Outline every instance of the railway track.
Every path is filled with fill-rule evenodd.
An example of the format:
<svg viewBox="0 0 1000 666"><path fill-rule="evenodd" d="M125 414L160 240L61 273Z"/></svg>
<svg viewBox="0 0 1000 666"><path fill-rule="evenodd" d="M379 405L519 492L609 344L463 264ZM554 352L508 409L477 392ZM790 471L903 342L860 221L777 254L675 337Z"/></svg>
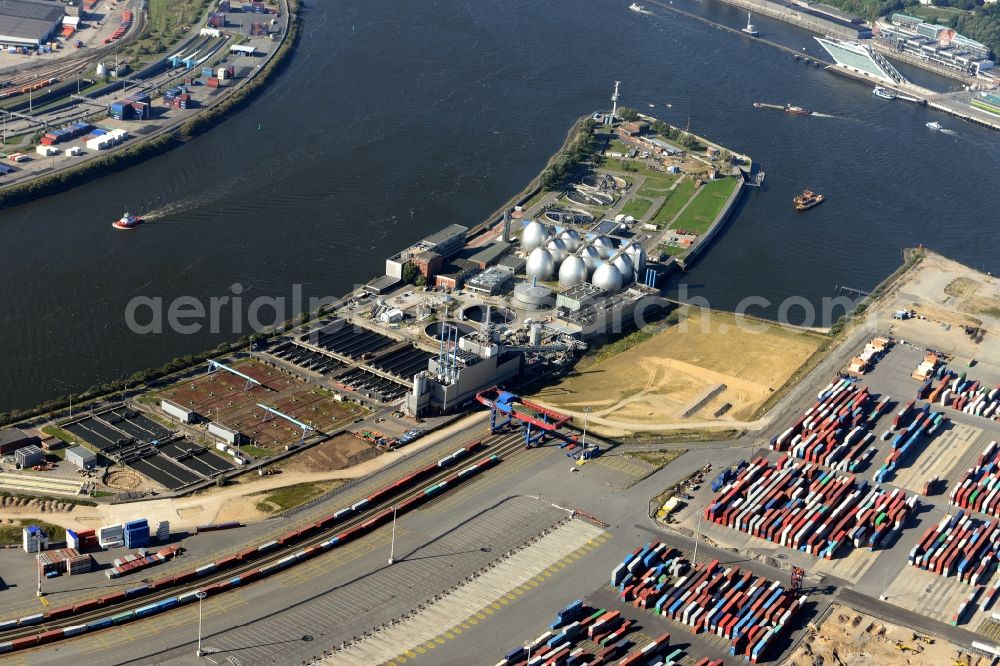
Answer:
<svg viewBox="0 0 1000 666"><path fill-rule="evenodd" d="M484 438L476 451L423 478L415 485L364 507L345 520L299 541L280 544L244 566L222 568L190 581L149 591L151 584L150 579L137 580L137 587L118 592L60 609L50 609L49 613L70 610L68 614L41 622L0 631L0 648L13 642L38 638L29 644L0 650L0 654L40 647L57 640L87 634L157 614L195 600L198 591L213 596L267 577L272 574L291 568L313 556L365 536L385 523L384 516L391 513L394 506L399 507L399 515L445 496L461 485L462 476L454 487L449 486L446 492L427 494L430 489L456 476L456 469L464 467L463 473L476 466L484 469L516 456L523 450L523 439L519 433L505 433ZM141 615L132 615L135 611L171 601L179 600L169 606ZM419 473L418 469L369 496L384 492ZM287 566L278 566L283 562L310 549L319 549ZM366 530L347 538L333 546L323 547L332 540L347 535L366 526ZM148 592L129 597L127 593L144 587ZM173 580L185 576L189 572L180 572L173 577L160 580ZM92 607L74 614L71 609L88 605ZM106 602L102 600L119 595L122 601ZM215 562L237 557L232 554ZM360 500L352 506L356 506L367 500ZM350 510L346 508L332 515ZM262 547L276 542L268 541Z"/></svg>

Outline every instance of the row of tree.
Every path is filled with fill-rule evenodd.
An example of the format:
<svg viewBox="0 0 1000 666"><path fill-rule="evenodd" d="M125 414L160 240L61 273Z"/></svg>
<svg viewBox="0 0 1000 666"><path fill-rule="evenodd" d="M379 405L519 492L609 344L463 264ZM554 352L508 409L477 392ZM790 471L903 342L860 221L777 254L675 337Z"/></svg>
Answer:
<svg viewBox="0 0 1000 666"><path fill-rule="evenodd" d="M597 147L597 138L595 134L597 124L592 118L581 122L576 135L566 148L552 162L540 175L540 185L545 189L552 190L564 183L568 176L575 173L582 162L590 159Z"/></svg>

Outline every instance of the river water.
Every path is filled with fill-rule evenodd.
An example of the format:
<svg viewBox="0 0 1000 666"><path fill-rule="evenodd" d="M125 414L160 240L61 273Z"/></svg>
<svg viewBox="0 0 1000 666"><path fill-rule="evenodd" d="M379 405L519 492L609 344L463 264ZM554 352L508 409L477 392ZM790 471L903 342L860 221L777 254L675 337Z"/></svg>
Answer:
<svg viewBox="0 0 1000 666"><path fill-rule="evenodd" d="M789 55L660 8L645 16L628 11L626 0L403 0L384 2L307 0L302 44L281 77L243 111L187 145L139 166L95 180L83 187L0 213L0 410L21 407L213 346L249 330L222 305L220 333L137 335L125 324L125 308L135 297L201 299L238 294L243 298L338 295L382 272L384 256L449 223L476 224L538 173L576 116L607 106L613 80L622 80L623 103L648 111L756 158L767 170L766 190L751 195L709 253L683 277L688 296L704 296L716 307L734 307L742 296L759 295L773 302L796 294L816 303L840 285L869 289L899 265L901 248L921 243L977 267L995 268L995 194L988 191L987 175L1000 171L1000 136L901 102L880 101L866 86L796 62ZM763 37L819 54L810 34L764 17L753 18ZM746 14L726 5L677 0L676 6L740 28ZM789 199L804 186L825 193L830 200L807 215L795 215ZM796 117L751 107L753 100L804 105L833 117ZM109 226L125 207L150 214L150 224L125 234ZM938 119L955 134L932 133L923 123ZM916 71L921 84L943 87L953 84Z"/></svg>

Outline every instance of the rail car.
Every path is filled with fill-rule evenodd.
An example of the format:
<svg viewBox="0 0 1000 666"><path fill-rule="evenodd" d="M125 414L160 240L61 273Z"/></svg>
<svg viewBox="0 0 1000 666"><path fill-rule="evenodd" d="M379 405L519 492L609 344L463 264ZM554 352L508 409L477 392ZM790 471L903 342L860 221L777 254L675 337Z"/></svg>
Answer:
<svg viewBox="0 0 1000 666"><path fill-rule="evenodd" d="M83 633L95 631L154 615L195 600L200 593L210 596L276 573L333 548L339 547L378 528L392 519L394 509L390 507L361 523L327 540L292 553L276 561L204 587L82 624L50 630L0 643L0 654L16 651ZM262 556L280 545L287 546L357 513L352 507L337 512L315 523L272 540L177 575L67 606L0 623L0 631L30 626L91 611L100 606L109 606L141 597L156 591L166 589ZM431 496L450 489L500 461L499 455L494 454L430 486L394 507L397 516L415 508ZM441 469L439 461L398 480L375 494L381 502L396 493L408 490L420 480ZM477 441L448 456L445 468L474 453L482 444Z"/></svg>

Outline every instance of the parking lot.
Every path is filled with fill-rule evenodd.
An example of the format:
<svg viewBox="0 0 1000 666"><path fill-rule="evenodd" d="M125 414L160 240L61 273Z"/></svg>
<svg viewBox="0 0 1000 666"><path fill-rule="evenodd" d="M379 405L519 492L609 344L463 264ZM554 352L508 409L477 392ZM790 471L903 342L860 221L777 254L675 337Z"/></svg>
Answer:
<svg viewBox="0 0 1000 666"><path fill-rule="evenodd" d="M170 490L175 490L211 477L218 473L233 468L227 460L204 447L191 442L138 412L125 407L118 407L88 416L63 426L68 431L101 451L105 458L128 466Z"/></svg>

